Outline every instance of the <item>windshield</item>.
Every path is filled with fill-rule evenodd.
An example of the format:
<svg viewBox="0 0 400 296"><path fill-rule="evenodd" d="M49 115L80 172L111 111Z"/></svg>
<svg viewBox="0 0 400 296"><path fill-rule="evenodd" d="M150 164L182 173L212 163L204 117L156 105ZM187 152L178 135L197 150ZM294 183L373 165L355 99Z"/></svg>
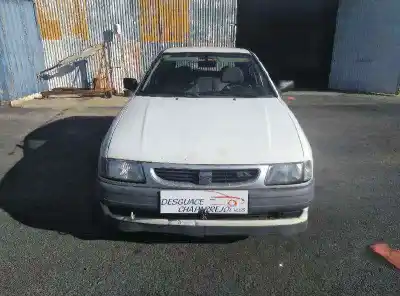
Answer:
<svg viewBox="0 0 400 296"><path fill-rule="evenodd" d="M158 60L145 78L141 88L138 90L137 95L152 96L207 97L274 97L276 96L270 83L266 75L258 63L251 54L225 53L176 53L170 54L166 53L161 55Z"/></svg>

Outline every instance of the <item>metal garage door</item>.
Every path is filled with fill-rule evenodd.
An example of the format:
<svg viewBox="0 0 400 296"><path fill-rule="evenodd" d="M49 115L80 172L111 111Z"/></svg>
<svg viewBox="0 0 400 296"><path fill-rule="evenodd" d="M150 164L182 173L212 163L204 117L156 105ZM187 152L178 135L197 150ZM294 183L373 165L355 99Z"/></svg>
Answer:
<svg viewBox="0 0 400 296"><path fill-rule="evenodd" d="M299 1L289 0L238 0L237 31L237 46L248 48L254 51L266 66L274 80L294 80L298 88L313 89L327 88L332 56L332 52L338 0L303 0Z"/></svg>
<svg viewBox="0 0 400 296"><path fill-rule="evenodd" d="M342 1L339 8L337 26L330 79L330 88L339 90L378 93L388 93L392 94L397 92L399 83L400 65L400 0L352 0L350 1Z"/></svg>
<svg viewBox="0 0 400 296"><path fill-rule="evenodd" d="M44 85L38 82L35 74L44 68L43 48L38 31L35 15L33 2L26 0L0 0L0 101L10 100L39 92L43 89Z"/></svg>

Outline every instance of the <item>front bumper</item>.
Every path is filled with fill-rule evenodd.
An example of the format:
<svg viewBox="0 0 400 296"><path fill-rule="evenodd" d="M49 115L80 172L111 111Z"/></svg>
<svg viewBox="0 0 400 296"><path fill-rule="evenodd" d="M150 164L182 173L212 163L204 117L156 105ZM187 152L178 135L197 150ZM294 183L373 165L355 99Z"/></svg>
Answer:
<svg viewBox="0 0 400 296"><path fill-rule="evenodd" d="M180 234L196 236L231 235L260 235L270 233L277 233L287 235L295 234L306 230L308 219L308 209L314 197L314 182L295 186L275 188L249 189L249 204L248 215L244 217L230 217L219 219L211 216L206 220L201 220L196 217L164 217L159 214L159 196L160 188L151 188L140 186L135 186L103 180L98 180L98 198L105 215L112 219L121 231L146 232L154 232ZM270 213L294 213L299 213L288 217L278 215L271 219ZM124 213L112 211L114 208L123 209Z"/></svg>

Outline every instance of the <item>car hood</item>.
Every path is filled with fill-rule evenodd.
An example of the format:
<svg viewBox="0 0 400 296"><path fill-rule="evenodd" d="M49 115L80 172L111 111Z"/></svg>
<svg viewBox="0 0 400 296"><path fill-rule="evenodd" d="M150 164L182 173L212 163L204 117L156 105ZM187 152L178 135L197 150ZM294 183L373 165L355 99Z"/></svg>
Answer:
<svg viewBox="0 0 400 296"><path fill-rule="evenodd" d="M218 98L177 98L155 97L134 97L116 119L106 154L107 157L112 158L151 162L183 164L261 164L302 161L304 157L303 150L296 125L287 106L278 98L249 98L244 99Z"/></svg>

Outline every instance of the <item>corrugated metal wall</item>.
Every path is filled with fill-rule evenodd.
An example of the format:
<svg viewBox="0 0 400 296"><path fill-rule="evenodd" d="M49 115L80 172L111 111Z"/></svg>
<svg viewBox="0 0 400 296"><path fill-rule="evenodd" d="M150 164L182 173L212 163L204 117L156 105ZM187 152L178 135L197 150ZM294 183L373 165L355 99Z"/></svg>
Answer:
<svg viewBox="0 0 400 296"><path fill-rule="evenodd" d="M33 2L25 0L0 0L0 100L10 100L37 93L45 89L45 84L36 80L36 74L44 67L43 50L38 31Z"/></svg>
<svg viewBox="0 0 400 296"><path fill-rule="evenodd" d="M110 61L112 81L117 91L122 92L122 77L129 77L140 78L158 52L167 47L188 45L193 46L235 46L235 38L236 0L36 0L37 15L45 53L45 64L47 68L54 65L60 60L70 55L78 53L89 46L106 42L109 48L106 52L106 57ZM88 63L75 64L55 71L47 78L50 88L59 87L81 87L95 77L100 68L102 55L98 54L88 59ZM113 33L115 23L121 25L122 35L120 39Z"/></svg>
<svg viewBox="0 0 400 296"><path fill-rule="evenodd" d="M394 94L398 90L400 74L400 0L352 0L350 1L342 1L339 8L330 79L330 88L340 90L361 92L384 93Z"/></svg>

